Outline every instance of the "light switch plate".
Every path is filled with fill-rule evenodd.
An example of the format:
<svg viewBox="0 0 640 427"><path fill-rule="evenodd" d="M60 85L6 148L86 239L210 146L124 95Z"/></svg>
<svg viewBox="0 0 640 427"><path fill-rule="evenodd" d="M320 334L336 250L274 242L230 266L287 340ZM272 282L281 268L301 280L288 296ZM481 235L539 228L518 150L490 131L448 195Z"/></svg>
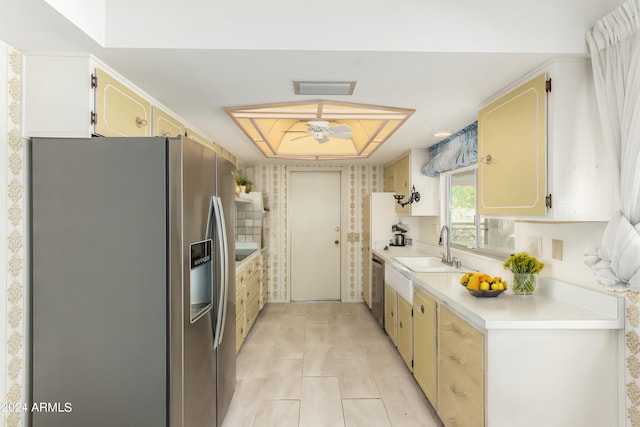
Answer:
<svg viewBox="0 0 640 427"><path fill-rule="evenodd" d="M552 239L552 258L558 260L562 260L563 258L563 241L561 240Z"/></svg>

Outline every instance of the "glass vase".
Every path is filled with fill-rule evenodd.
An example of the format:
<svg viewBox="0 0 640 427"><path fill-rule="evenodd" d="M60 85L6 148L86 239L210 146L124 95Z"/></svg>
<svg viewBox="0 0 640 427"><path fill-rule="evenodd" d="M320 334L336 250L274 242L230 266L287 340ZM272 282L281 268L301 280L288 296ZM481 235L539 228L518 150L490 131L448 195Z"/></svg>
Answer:
<svg viewBox="0 0 640 427"><path fill-rule="evenodd" d="M514 273L513 276L512 290L515 295L531 295L535 292L536 288L537 280L535 274L525 273Z"/></svg>

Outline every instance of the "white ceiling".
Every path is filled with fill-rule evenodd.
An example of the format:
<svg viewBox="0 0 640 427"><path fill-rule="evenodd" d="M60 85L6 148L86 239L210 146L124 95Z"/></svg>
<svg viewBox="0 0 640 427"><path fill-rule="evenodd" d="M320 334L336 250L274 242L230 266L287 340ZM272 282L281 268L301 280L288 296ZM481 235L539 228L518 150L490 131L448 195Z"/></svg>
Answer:
<svg viewBox="0 0 640 427"><path fill-rule="evenodd" d="M326 0L320 3L295 0L99 0L0 0L0 40L22 51L90 52L237 156L243 164L267 161L227 115L223 107L299 101L319 97L294 95L293 80L357 80L353 96L337 96L334 100L415 109L416 113L369 160L357 162L385 163L412 147L425 147L438 141L431 134L442 129L456 131L474 121L479 105L494 93L553 56L588 54L583 34L599 18L621 4L623 0L456 0L402 0L394 3L384 0Z"/></svg>

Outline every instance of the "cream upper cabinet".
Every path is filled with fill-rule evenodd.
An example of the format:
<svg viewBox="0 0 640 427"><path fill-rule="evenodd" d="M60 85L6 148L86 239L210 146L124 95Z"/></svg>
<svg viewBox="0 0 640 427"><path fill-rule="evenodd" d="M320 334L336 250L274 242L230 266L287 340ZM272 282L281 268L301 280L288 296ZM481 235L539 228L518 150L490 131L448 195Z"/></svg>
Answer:
<svg viewBox="0 0 640 427"><path fill-rule="evenodd" d="M429 177L422 174L421 170L423 165L428 159L428 149L415 149L391 163L385 166L384 173L385 191L391 191L398 195L404 195L402 202L407 202L411 195L411 191L415 186L415 191L420 194L420 201L402 206L396 202L396 212L402 216L437 216L440 214L439 193L439 179L434 177Z"/></svg>
<svg viewBox="0 0 640 427"><path fill-rule="evenodd" d="M410 196L410 180L411 182L410 173L410 155L407 155L396 162L393 167L393 192L397 195L404 195L404 201L408 200ZM397 213L403 215L411 215L411 205L409 204L403 206L397 203L395 207Z"/></svg>
<svg viewBox="0 0 640 427"><path fill-rule="evenodd" d="M554 221L608 221L613 212L613 196L614 174L607 158L603 143L595 96L590 61L578 58L557 59L545 64L518 84L508 88L487 102L478 114L478 212L483 215L509 216Z"/></svg>
<svg viewBox="0 0 640 427"><path fill-rule="evenodd" d="M413 341L413 356L414 360L413 369L413 373L416 380L427 397L434 407L437 407L437 382L436 378L437 368L437 352L436 305L435 300L423 292L416 290L414 296Z"/></svg>
<svg viewBox="0 0 640 427"><path fill-rule="evenodd" d="M96 69L97 83L95 95L95 112L96 118L95 133L102 136L115 137L142 137L151 136L151 103L103 70Z"/></svg>
<svg viewBox="0 0 640 427"><path fill-rule="evenodd" d="M160 108L155 106L153 108L153 136L160 136L174 137L186 134L185 133L185 126L179 120Z"/></svg>
<svg viewBox="0 0 640 427"><path fill-rule="evenodd" d="M542 74L521 86L482 109L479 114L479 152L478 179L479 209L481 214L490 215L514 215L537 216L545 214L546 178L545 174L546 162L546 75Z"/></svg>
<svg viewBox="0 0 640 427"><path fill-rule="evenodd" d="M398 294L397 301L397 311L398 315L397 319L398 323L397 328L397 348L399 353L409 370L412 370L413 358L413 316L412 305Z"/></svg>
<svg viewBox="0 0 640 427"><path fill-rule="evenodd" d="M394 170L393 165L389 165L384 168L384 172L383 187L384 192L389 192L393 193L395 191L394 184Z"/></svg>

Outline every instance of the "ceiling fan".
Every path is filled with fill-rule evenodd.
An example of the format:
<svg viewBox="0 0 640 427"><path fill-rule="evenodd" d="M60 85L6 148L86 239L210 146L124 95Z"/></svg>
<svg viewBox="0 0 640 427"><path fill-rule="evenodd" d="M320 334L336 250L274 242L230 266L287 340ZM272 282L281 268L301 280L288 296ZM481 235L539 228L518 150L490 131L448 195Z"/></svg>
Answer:
<svg viewBox="0 0 640 427"><path fill-rule="evenodd" d="M307 127L307 131L289 131L292 132L304 132L307 134L294 138L292 138L291 141L307 137L312 136L316 139L318 143L324 143L329 141L329 137L345 139L351 139L353 136L350 126L345 124L339 124L331 127L328 121L310 121L306 123Z"/></svg>

